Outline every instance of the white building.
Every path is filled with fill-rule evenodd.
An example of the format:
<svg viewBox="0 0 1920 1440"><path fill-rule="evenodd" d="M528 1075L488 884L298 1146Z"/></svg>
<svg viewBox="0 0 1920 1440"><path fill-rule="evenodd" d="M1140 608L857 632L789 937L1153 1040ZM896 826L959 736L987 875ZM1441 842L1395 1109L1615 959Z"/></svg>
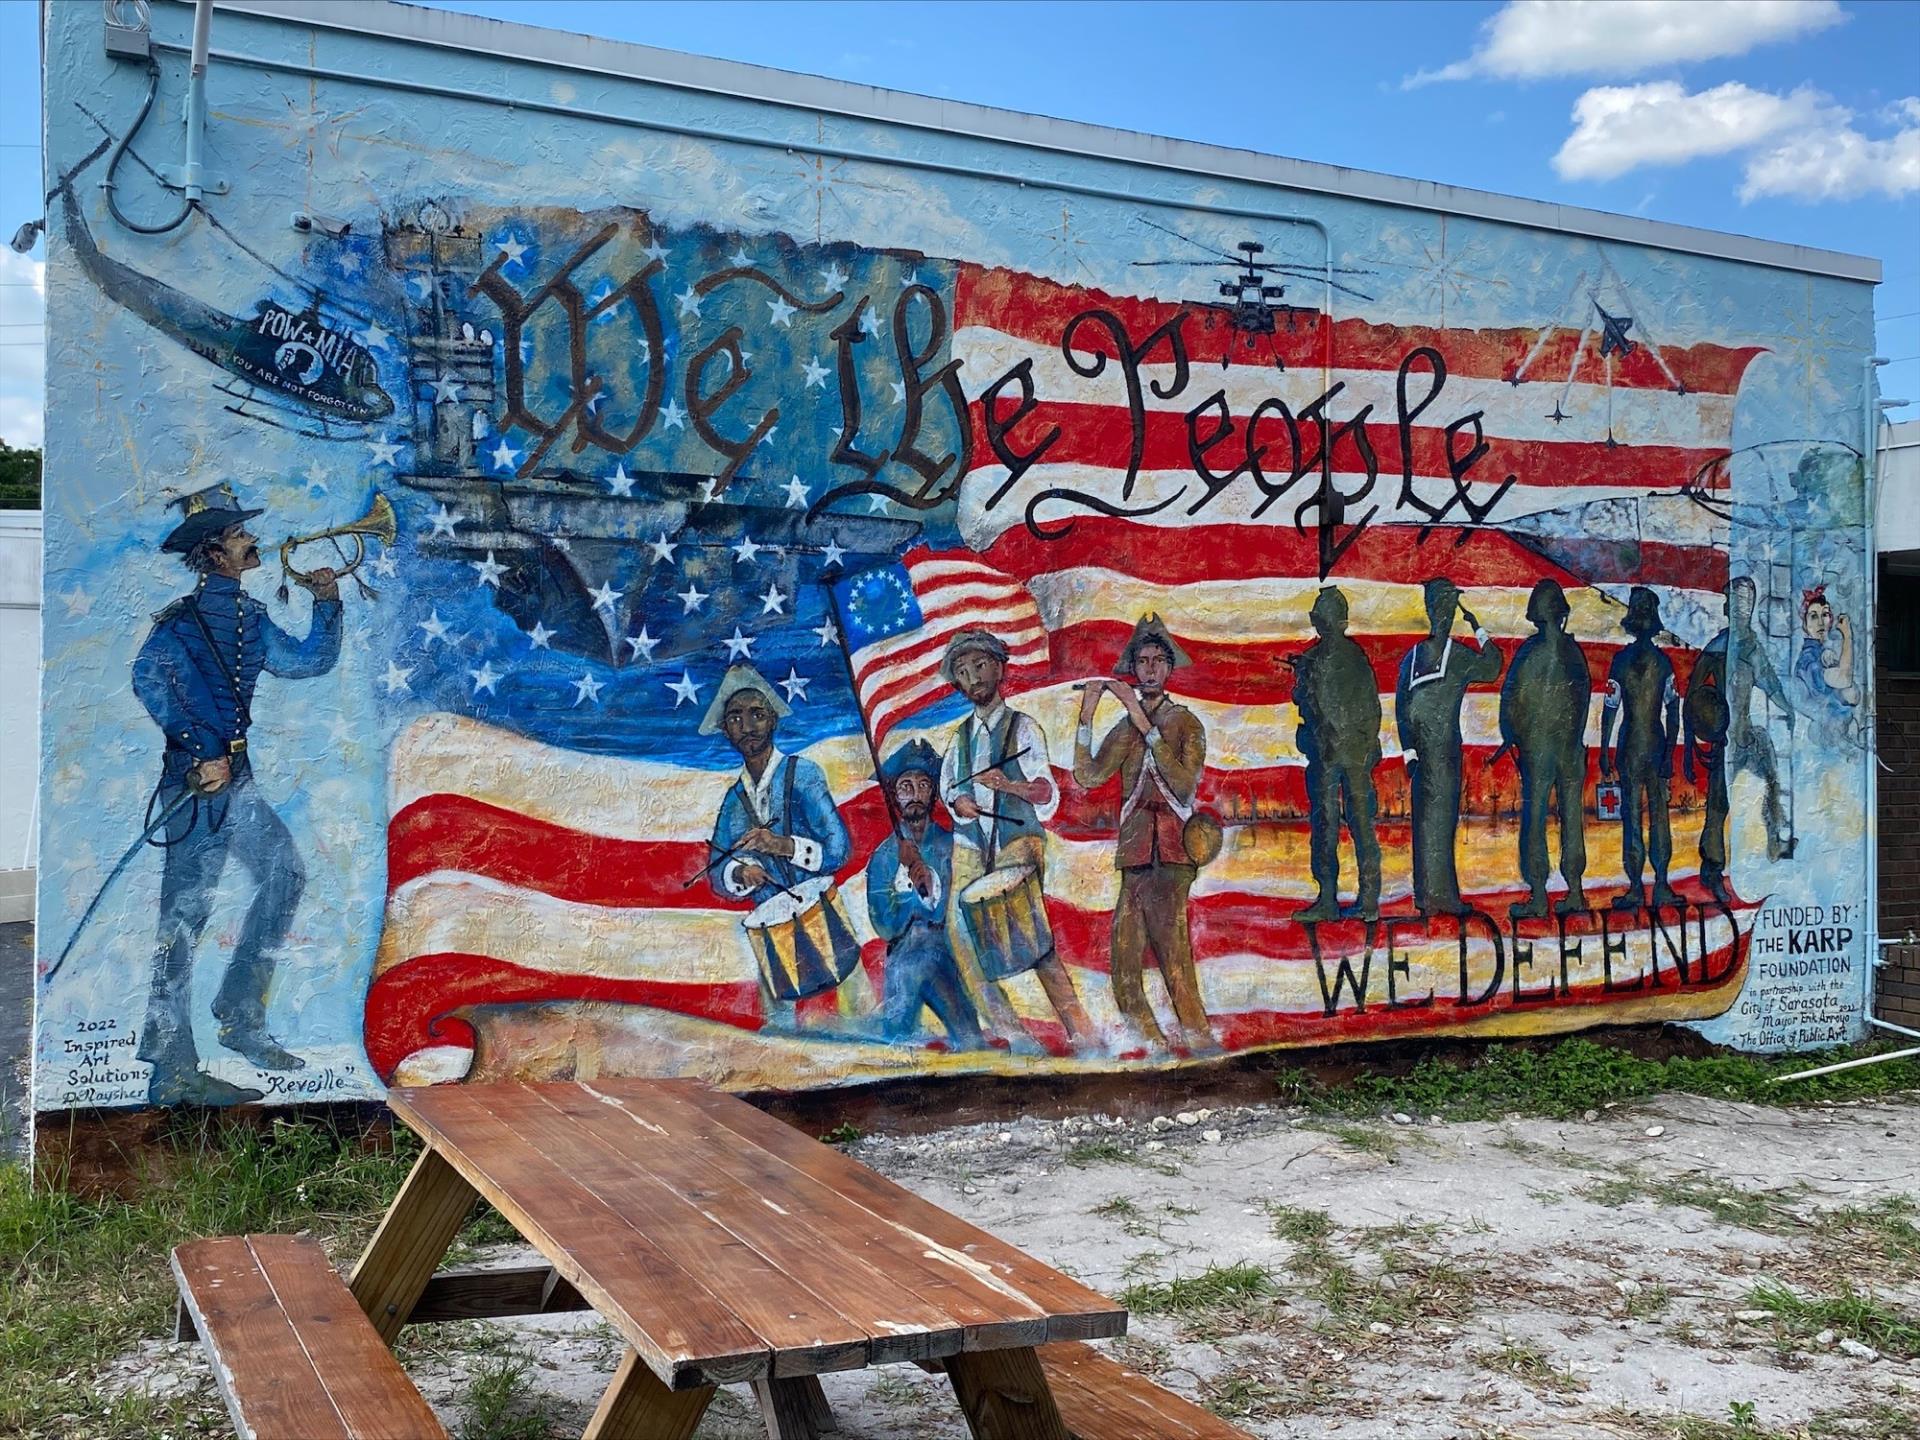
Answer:
<svg viewBox="0 0 1920 1440"><path fill-rule="evenodd" d="M0 511L0 923L32 918L37 834L36 774L39 739L39 690L42 565L42 517L40 512Z"/></svg>

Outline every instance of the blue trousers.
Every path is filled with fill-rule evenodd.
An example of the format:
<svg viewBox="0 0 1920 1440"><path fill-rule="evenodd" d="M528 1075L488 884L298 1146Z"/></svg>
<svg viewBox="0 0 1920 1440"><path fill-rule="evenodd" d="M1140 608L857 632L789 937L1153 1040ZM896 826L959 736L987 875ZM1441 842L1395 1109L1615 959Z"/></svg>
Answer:
<svg viewBox="0 0 1920 1440"><path fill-rule="evenodd" d="M288 828L260 794L249 772L241 769L226 792L197 800L171 827L163 866L158 933L146 1020L139 1055L155 1064L157 1075L167 1070L192 1070L197 1064L191 1011L193 950L208 923L222 873L230 854L246 871L254 892L212 1009L223 1025L243 1032L264 1026L266 993L305 885L305 871ZM163 785L155 800L156 813L178 799L181 790Z"/></svg>
<svg viewBox="0 0 1920 1440"><path fill-rule="evenodd" d="M978 1019L961 983L958 969L943 932L915 923L889 947L884 975L883 1026L887 1039L897 1041L913 1035L922 1007L930 1008L947 1033L948 1042L956 1049L978 1049L985 1044Z"/></svg>

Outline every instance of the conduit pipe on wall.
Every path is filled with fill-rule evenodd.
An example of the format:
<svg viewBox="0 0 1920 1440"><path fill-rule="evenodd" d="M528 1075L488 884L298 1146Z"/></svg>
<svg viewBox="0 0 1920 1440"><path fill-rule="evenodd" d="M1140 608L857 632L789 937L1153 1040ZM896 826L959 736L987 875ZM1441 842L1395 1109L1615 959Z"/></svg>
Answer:
<svg viewBox="0 0 1920 1440"><path fill-rule="evenodd" d="M212 0L195 0L195 8L188 88L186 149L181 188L189 205L199 205L203 198L202 169L204 137L206 125L206 75L209 55Z"/></svg>
<svg viewBox="0 0 1920 1440"><path fill-rule="evenodd" d="M1331 233L1323 221L1311 216L1256 207L1160 197L1127 190L914 157L821 142L802 145L665 120L595 112L553 101L511 98L411 78L375 76L327 67L224 51L210 54L225 64L476 103L648 130L716 143L757 147L892 167L908 168L972 179L1011 181L1024 188L1037 188L1107 200L1302 226L1317 231L1322 243L1322 265L1327 321L1327 342L1323 365L1323 388L1331 388L1334 294ZM186 54L179 43L154 39L154 49ZM1019 147L1019 140L994 140L998 143ZM1244 183L1263 185L1269 182L1251 178Z"/></svg>

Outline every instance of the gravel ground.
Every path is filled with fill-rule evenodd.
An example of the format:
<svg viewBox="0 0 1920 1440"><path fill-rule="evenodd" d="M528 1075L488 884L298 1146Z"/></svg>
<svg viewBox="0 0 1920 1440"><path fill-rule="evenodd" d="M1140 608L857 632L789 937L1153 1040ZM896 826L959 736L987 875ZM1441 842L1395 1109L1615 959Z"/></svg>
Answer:
<svg viewBox="0 0 1920 1440"><path fill-rule="evenodd" d="M1405 1115L1348 1125L1276 1106L1124 1119L1032 1120L854 1142L858 1159L1111 1294L1132 1288L1133 1330L1113 1347L1134 1367L1232 1417L1253 1436L1349 1440L1635 1437L1734 1440L1819 1424L1817 1433L1908 1440L1920 1431L1920 1366L1910 1356L1920 1349L1920 1255L1911 1226L1920 1197L1920 1103L1783 1110L1671 1097L1572 1122L1443 1123ZM530 1433L578 1434L620 1352L617 1338L591 1315L413 1329L403 1343L410 1370L457 1433L483 1434L470 1407L477 1375L500 1375ZM943 1381L906 1367L825 1377L826 1388L848 1440L963 1440L965 1432ZM1908 1328L1872 1347L1813 1312L1783 1315L1780 1307L1841 1297L1852 1287ZM119 1383L168 1388L208 1383L197 1348L157 1342L126 1358ZM698 1433L702 1440L749 1440L764 1433L740 1392L723 1392ZM1190 1299L1166 1283L1237 1265L1208 1291Z"/></svg>

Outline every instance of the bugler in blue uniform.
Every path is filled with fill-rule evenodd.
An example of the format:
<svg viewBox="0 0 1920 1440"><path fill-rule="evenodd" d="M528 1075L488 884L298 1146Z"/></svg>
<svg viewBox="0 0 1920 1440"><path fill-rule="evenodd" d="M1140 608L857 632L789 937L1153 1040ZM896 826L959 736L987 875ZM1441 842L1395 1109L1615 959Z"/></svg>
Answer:
<svg viewBox="0 0 1920 1440"><path fill-rule="evenodd" d="M238 576L259 564L256 541L243 527L261 511L241 508L225 484L182 497L185 519L162 543L201 575L196 590L160 610L132 668L132 688L165 735L162 771L148 814L155 817L191 794L153 841L165 849L158 932L149 1001L137 1055L154 1067L149 1092L152 1103L241 1103L260 1098L260 1092L226 1083L200 1069L190 1007L193 951L212 911L220 875L230 854L246 868L255 891L212 1007L221 1043L264 1070L296 1070L304 1064L265 1031L266 993L305 883L304 867L285 824L260 794L252 778L248 742L256 684L263 671L286 679L323 675L335 666L341 645L342 611L332 571L315 571L305 582L314 594L312 623L305 639L295 639L267 617L265 606L242 591Z"/></svg>

